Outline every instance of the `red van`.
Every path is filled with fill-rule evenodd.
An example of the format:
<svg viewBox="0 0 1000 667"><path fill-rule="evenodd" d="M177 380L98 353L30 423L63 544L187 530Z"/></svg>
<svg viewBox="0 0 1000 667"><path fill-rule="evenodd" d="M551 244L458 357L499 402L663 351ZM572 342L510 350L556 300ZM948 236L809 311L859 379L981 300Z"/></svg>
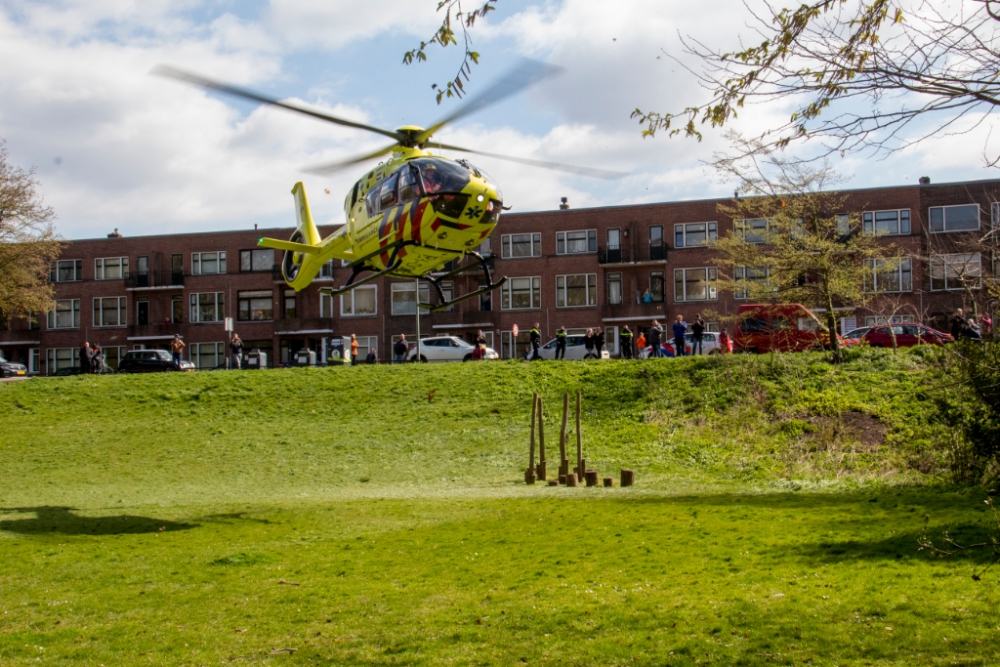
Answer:
<svg viewBox="0 0 1000 667"><path fill-rule="evenodd" d="M763 353L773 351L788 352L827 349L831 345L827 327L815 315L801 304L744 304L738 308L738 318L733 337L734 352ZM836 333L841 346L848 346L846 342Z"/></svg>

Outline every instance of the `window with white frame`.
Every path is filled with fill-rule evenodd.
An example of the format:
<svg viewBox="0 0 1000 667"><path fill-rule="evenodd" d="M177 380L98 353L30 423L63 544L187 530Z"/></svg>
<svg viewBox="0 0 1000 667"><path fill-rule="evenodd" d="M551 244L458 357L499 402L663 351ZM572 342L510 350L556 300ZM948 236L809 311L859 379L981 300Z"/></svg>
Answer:
<svg viewBox="0 0 1000 667"><path fill-rule="evenodd" d="M118 371L120 361L127 351L127 347L123 346L102 346L101 350L106 358L104 360L106 365L116 372Z"/></svg>
<svg viewBox="0 0 1000 667"><path fill-rule="evenodd" d="M930 260L930 279L932 291L944 291L959 290L967 288L978 289L981 285L981 253L967 253L932 256Z"/></svg>
<svg viewBox="0 0 1000 667"><path fill-rule="evenodd" d="M586 274L561 275L556 277L556 308L564 308L595 306L597 302L596 287L596 273Z"/></svg>
<svg viewBox="0 0 1000 667"><path fill-rule="evenodd" d="M377 285L367 285L358 287L341 296L341 303L340 312L341 316L349 317L360 316L371 316L377 314Z"/></svg>
<svg viewBox="0 0 1000 667"><path fill-rule="evenodd" d="M479 247L478 251L483 257L487 257L493 254L492 245L492 237L490 236L482 240Z"/></svg>
<svg viewBox="0 0 1000 667"><path fill-rule="evenodd" d="M622 273L607 273L607 286L606 290L607 296L607 303L610 305L619 305L623 302L622 277Z"/></svg>
<svg viewBox="0 0 1000 667"><path fill-rule="evenodd" d="M501 310L519 310L540 308L541 304L540 293L540 277L523 277L509 278L501 288Z"/></svg>
<svg viewBox="0 0 1000 667"><path fill-rule="evenodd" d="M93 327L124 327L127 323L126 297L101 297L93 299Z"/></svg>
<svg viewBox="0 0 1000 667"><path fill-rule="evenodd" d="M1000 229L1000 203L995 202L991 204L991 230L995 231Z"/></svg>
<svg viewBox="0 0 1000 667"><path fill-rule="evenodd" d="M888 323L895 324L915 323L916 321L915 316L911 314L899 314L891 317L891 318L879 315L873 316L866 316L864 319L864 326L870 327Z"/></svg>
<svg viewBox="0 0 1000 667"><path fill-rule="evenodd" d="M409 281L405 282L391 283L391 315L414 315L416 312L416 287L414 281ZM430 299L429 284L423 280L420 285L420 304L430 304Z"/></svg>
<svg viewBox="0 0 1000 667"><path fill-rule="evenodd" d="M225 364L226 360L225 353L225 344L221 342L213 343L191 343L188 348L191 361L195 364L196 368L201 370L214 369Z"/></svg>
<svg viewBox="0 0 1000 667"><path fill-rule="evenodd" d="M593 253L597 251L597 238L596 229L583 230L560 232L556 232L557 250L557 255Z"/></svg>
<svg viewBox="0 0 1000 667"><path fill-rule="evenodd" d="M207 293L192 293L189 298L190 310L189 322L194 323L221 322L224 320L224 307L225 303L224 292L209 292Z"/></svg>
<svg viewBox="0 0 1000 667"><path fill-rule="evenodd" d="M770 268L766 266L760 267L734 266L734 281L736 284L734 291L734 299L746 299L751 298L749 284L755 283L767 285L770 277ZM747 287L739 287L744 284Z"/></svg>
<svg viewBox="0 0 1000 667"><path fill-rule="evenodd" d="M319 280L332 280L334 276L334 264L335 260L329 260L321 266L320 271L316 279Z"/></svg>
<svg viewBox="0 0 1000 667"><path fill-rule="evenodd" d="M501 257L505 259L531 257L541 257L541 233L528 233L526 234L506 234L501 236Z"/></svg>
<svg viewBox="0 0 1000 667"><path fill-rule="evenodd" d="M254 290L252 291L241 291L237 293L238 302L237 315L237 321L268 321L274 319L273 290Z"/></svg>
<svg viewBox="0 0 1000 667"><path fill-rule="evenodd" d="M334 305L334 297L328 294L320 293L320 318L331 318L335 316Z"/></svg>
<svg viewBox="0 0 1000 667"><path fill-rule="evenodd" d="M928 216L931 233L943 233L969 231L977 231L980 227L980 213L978 204L969 204L949 206L930 207Z"/></svg>
<svg viewBox="0 0 1000 667"><path fill-rule="evenodd" d="M910 214L910 209L901 209L899 210L871 211L862 213L863 231L865 235L907 235L911 233Z"/></svg>
<svg viewBox="0 0 1000 667"><path fill-rule="evenodd" d="M769 241L769 220L765 218L761 219L739 219L734 221L734 233L736 237L747 243L758 244L763 244Z"/></svg>
<svg viewBox="0 0 1000 667"><path fill-rule="evenodd" d="M193 275L216 274L222 274L226 273L226 252L222 251L210 252L192 253L191 257L192 265L191 271Z"/></svg>
<svg viewBox="0 0 1000 667"><path fill-rule="evenodd" d="M41 362L40 361L40 348L30 348L29 353L28 374L36 374L40 373Z"/></svg>
<svg viewBox="0 0 1000 667"><path fill-rule="evenodd" d="M82 280L82 260L55 260L50 263L50 270L49 281L54 283L57 282L73 282Z"/></svg>
<svg viewBox="0 0 1000 667"><path fill-rule="evenodd" d="M699 223L693 223L675 224L675 247L680 248L705 246L709 240L715 240L717 237L717 222L701 222Z"/></svg>
<svg viewBox="0 0 1000 667"><path fill-rule="evenodd" d="M80 327L80 299L64 299L54 301L54 308L47 313L47 329L75 329Z"/></svg>
<svg viewBox="0 0 1000 667"><path fill-rule="evenodd" d="M376 350L376 356L377 354L377 336L355 336L358 343L358 361L364 361L371 350Z"/></svg>
<svg viewBox="0 0 1000 667"><path fill-rule="evenodd" d="M275 253L273 248L256 248L258 249L240 250L240 272L255 272L270 271L275 268ZM224 268L219 273L225 273Z"/></svg>
<svg viewBox="0 0 1000 667"><path fill-rule="evenodd" d="M79 366L79 350L76 348L50 348L46 350L46 375L55 375L60 370Z"/></svg>
<svg viewBox="0 0 1000 667"><path fill-rule="evenodd" d="M104 280L121 279L127 277L129 272L129 257L115 257L113 258L99 258L95 259L95 280Z"/></svg>
<svg viewBox="0 0 1000 667"><path fill-rule="evenodd" d="M675 301L680 302L713 300L717 298L717 289L713 283L718 280L717 268L708 267L704 268L675 269Z"/></svg>
<svg viewBox="0 0 1000 667"><path fill-rule="evenodd" d="M850 214L836 214L836 235L839 237L845 237L849 236L851 232L850 225Z"/></svg>
<svg viewBox="0 0 1000 667"><path fill-rule="evenodd" d="M909 257L885 260L873 259L866 260L865 288L866 292L912 292L912 261Z"/></svg>
<svg viewBox="0 0 1000 667"><path fill-rule="evenodd" d="M501 331L501 345L500 354L502 359L508 359L523 356L530 346L530 332L524 329L520 329L517 337L513 336L512 331Z"/></svg>

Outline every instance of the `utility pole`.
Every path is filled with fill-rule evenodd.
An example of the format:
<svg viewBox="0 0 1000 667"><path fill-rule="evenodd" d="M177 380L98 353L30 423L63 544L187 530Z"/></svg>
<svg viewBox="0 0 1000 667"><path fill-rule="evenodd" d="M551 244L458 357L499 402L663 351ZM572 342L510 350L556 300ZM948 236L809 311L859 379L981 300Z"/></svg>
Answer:
<svg viewBox="0 0 1000 667"><path fill-rule="evenodd" d="M415 284L416 324L416 350L415 361L419 363L421 354L420 331L420 311L419 288L419 278L415 278Z"/></svg>

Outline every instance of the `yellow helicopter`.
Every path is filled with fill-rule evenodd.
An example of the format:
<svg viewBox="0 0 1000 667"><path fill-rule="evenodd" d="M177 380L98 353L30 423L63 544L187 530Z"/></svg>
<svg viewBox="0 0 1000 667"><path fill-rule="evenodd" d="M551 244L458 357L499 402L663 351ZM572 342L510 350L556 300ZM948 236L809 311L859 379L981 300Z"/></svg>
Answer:
<svg viewBox="0 0 1000 667"><path fill-rule="evenodd" d="M286 283L298 292L308 286L328 260L344 260L353 270L346 284L338 289L322 288L321 292L336 296L384 276L425 279L436 287L440 303L428 310L437 311L496 289L506 282L506 276L494 282L487 262L475 249L491 234L504 208L501 190L487 174L466 160L436 156L427 149L433 148L468 153L601 178L621 178L621 173L482 152L431 141L432 135L450 123L512 95L541 79L557 74L558 68L535 61L524 61L497 82L427 129L409 125L391 131L335 117L326 113L169 67L157 66L154 73L227 94L290 110L334 123L374 132L394 139L393 144L372 153L336 163L311 167L307 172L325 174L386 155L392 156L359 179L345 198L346 225L322 240L314 224L303 184L299 181L293 188L298 225L288 241L261 237L258 245L285 251L281 269ZM434 273L451 261L471 255L484 270L487 286L452 299L446 299L440 281L475 267L463 264L445 273Z"/></svg>

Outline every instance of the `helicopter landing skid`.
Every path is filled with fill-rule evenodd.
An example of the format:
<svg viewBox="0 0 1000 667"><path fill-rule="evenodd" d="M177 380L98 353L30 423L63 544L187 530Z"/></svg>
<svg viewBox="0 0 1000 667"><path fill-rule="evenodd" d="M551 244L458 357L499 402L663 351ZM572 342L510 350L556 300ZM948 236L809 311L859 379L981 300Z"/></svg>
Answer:
<svg viewBox="0 0 1000 667"><path fill-rule="evenodd" d="M476 252L471 251L466 254L473 256L480 264L486 276L487 286L453 299L445 300L440 281L468 270L472 265L458 267L448 272L433 278L425 277L437 290L441 303L436 306L429 308L429 312L440 312L460 302L471 299L490 292L505 284L507 277L500 278L497 282L493 282L490 269L485 259Z"/></svg>

